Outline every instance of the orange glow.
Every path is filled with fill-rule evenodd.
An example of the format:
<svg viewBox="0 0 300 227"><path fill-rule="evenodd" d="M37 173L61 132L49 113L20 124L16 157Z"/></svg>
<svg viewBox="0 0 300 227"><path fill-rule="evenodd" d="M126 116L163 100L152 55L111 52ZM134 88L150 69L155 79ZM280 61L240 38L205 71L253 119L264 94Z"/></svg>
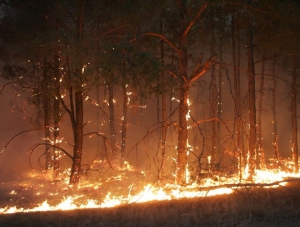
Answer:
<svg viewBox="0 0 300 227"><path fill-rule="evenodd" d="M28 182L16 185L23 190L10 188L7 192L6 195L9 200L8 205L0 209L0 215L3 214L51 211L58 211L93 208L106 208L135 203L145 203L153 201L163 201L190 198L195 198L230 194L243 187L277 187L284 184L289 179L300 178L300 174L295 174L288 168L290 164L289 160L282 161L281 166L285 166L287 171L281 171L275 162L270 161L268 170L256 170L251 182L245 177L240 180L240 174L223 175L198 179L197 182L191 183L190 172L187 167L187 176L189 184L182 186L172 183L158 184L157 182L149 183L142 183L147 174L143 171L138 170L125 161L122 167L116 166L114 174L105 176L102 180L97 180L95 184L87 180L80 183L76 189L67 185L69 173L70 172L66 171L60 175L61 181L53 183L50 174L37 174L32 172L29 179L36 180L44 183L36 184ZM92 164L99 167L105 165L105 161L98 160ZM133 176L137 174L140 178L129 180L128 176ZM16 198L21 198L21 205L16 204ZM22 200L26 198L29 204L24 204ZM35 199L42 202L35 203ZM210 156L207 158L210 163Z"/></svg>

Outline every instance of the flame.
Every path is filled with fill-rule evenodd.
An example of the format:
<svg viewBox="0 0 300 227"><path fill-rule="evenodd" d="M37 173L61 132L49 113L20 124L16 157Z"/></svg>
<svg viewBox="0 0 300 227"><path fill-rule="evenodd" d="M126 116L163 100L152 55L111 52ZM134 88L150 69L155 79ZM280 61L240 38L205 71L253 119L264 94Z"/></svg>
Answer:
<svg viewBox="0 0 300 227"><path fill-rule="evenodd" d="M24 212L25 213L33 212L52 211L60 211L81 209L94 208L106 208L119 206L123 204L139 203L143 203L153 201L159 201L175 199L201 197L218 195L223 194L229 194L233 192L233 190L229 188L220 188L212 190L206 191L191 190L194 188L192 187L188 187L184 189L193 191L184 191L181 187L173 185L167 185L164 188L160 187L153 187L153 185L147 184L142 191L137 194L132 196L130 194L126 197L121 196L117 197L112 195L111 192L108 192L104 199L102 203L100 203L96 200L89 199L82 203L77 203L75 202L78 197L74 196L74 197L69 196L63 199L59 204L51 206L47 200L37 206L33 208L27 209L21 207L17 208L16 206L10 207L0 208L0 214L7 214Z"/></svg>
<svg viewBox="0 0 300 227"><path fill-rule="evenodd" d="M117 182L114 187L127 180L124 171L126 170L131 176L138 171L126 161L124 165L118 169L122 174L106 178L106 182L102 182L97 184L85 183L84 182L79 185L78 189L74 189L61 182L60 192L67 192L68 196L63 197L59 203L54 203L60 195L59 191L49 191L45 185L41 184L37 187L36 184L25 184L21 185L23 191L27 191L36 190L35 195L39 198L44 195L48 196L44 201L36 205L32 205L31 208L16 205L0 208L0 215L4 214L52 211L60 211L81 209L102 208L106 208L135 203L144 203L154 201L163 201L190 198L204 197L230 194L244 185L253 185L259 187L277 187L286 183L288 178L300 178L300 173L297 174L285 171L281 171L277 169L261 170L256 170L252 181L247 181L246 178L241 180L239 174L224 176L215 176L214 179L210 178L205 178L186 186L182 186L170 183L162 185L152 184L146 184L140 187L136 181L130 183L127 188L123 187L122 192L109 191L105 194L102 193L105 188L105 183L110 182ZM20 194L21 190L11 190L6 193L11 197L23 197ZM98 161L93 165L104 165L103 161ZM145 176L143 172L138 173ZM287 167L289 162L286 162ZM50 186L54 189L56 187Z"/></svg>

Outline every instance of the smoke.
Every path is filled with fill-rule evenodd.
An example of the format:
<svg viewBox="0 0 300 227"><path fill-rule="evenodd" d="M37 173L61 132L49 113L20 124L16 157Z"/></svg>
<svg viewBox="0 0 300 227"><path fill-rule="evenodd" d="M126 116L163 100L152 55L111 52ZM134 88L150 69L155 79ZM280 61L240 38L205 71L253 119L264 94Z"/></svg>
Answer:
<svg viewBox="0 0 300 227"><path fill-rule="evenodd" d="M5 90L2 96L0 103L1 110L0 113L0 145L1 149L7 145L0 156L0 181L11 181L21 179L25 174L31 170L29 163L29 155L28 151L34 142L35 141L39 140L37 132L23 133L16 137L9 143L10 140L20 132L35 128L26 119L27 115L23 113L17 111L13 111L13 107L11 105L12 98L14 94L12 90Z"/></svg>

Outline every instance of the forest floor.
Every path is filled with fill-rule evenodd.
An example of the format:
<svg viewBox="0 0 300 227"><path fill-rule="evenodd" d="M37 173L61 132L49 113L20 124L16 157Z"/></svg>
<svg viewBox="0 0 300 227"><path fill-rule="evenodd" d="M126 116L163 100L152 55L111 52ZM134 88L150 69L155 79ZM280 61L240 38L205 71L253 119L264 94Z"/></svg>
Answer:
<svg viewBox="0 0 300 227"><path fill-rule="evenodd" d="M120 227L125 226L132 227L136 226L145 227L171 226L174 227L184 226L229 227L233 226L240 227L272 227L277 226L292 227L296 227L300 226L300 182L292 182L284 186L280 186L276 188L264 188L250 187L237 189L233 194L200 198L175 200L124 205L112 208L89 209L66 211L37 212L31 213L0 214L0 227L30 227L34 226L59 227L82 227L103 226Z"/></svg>

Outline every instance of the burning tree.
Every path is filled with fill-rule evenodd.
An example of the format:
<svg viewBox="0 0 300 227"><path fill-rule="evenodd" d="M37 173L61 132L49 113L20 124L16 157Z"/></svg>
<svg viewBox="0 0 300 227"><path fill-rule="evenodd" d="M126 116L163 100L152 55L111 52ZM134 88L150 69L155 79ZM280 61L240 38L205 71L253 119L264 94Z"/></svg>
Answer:
<svg viewBox="0 0 300 227"><path fill-rule="evenodd" d="M85 0L71 1L50 1L55 7L43 7L43 1L18 2L25 12L28 4L32 4L29 15L37 10L42 23L28 23L39 36L26 37L26 41L31 44L21 59L22 61L30 59L31 63L25 62L28 68L4 66L3 72L15 75L10 83L22 86L20 92L24 89L37 99L29 99L33 103L38 100L40 104L46 142L35 144L31 151L40 145L47 145L44 150L47 155L43 169L59 169L59 158L58 149L71 159L71 170L62 181L50 181L46 178L39 178L38 182L44 183L42 190L34 184L27 184L23 198L34 195L45 196L45 200L41 205L30 204L24 208L20 206L0 208L0 213L27 212L109 207L140 202L209 196L232 193L243 188L276 187L299 180L297 129L297 118L299 49L285 48L289 39L285 38L275 62L271 65L268 60L277 54L273 48L278 38L271 31L264 41L270 45L260 49L256 42L261 45L266 30L277 30L278 17L261 28L262 22L257 18L268 18L270 4L250 0L233 1L234 3L195 0L159 1L116 1L89 1ZM275 68L280 68L279 58L288 59L289 87L291 92L288 97L292 127L292 162L279 157L277 149L274 153L276 158L274 171L262 168L258 170L258 156L262 155L263 137L268 130L261 130L265 124L263 102L268 100L263 94L268 78L267 70L271 68L274 87L271 111L275 112L275 84L283 82L274 80ZM126 134L134 127L126 127L136 119L128 118L130 101L129 91L146 103L155 92L156 99L151 107L161 105L162 112L154 127L147 127L156 116L150 107L144 111L151 116L146 119L147 128L132 134L133 140L127 140ZM109 120L106 126L109 136L105 136L105 130L88 133L85 121L87 110L83 100L93 101L88 95L90 91L94 91L95 86L109 92L109 101L103 100L108 106L102 109L105 114L102 121ZM60 105L68 115L71 124L66 133L71 135L71 150L70 154L58 143L61 112ZM158 171L155 180L150 183L150 169L147 176L140 167L141 163L137 156L144 151L138 145L143 140L146 157L150 162L159 160ZM176 82L179 106L174 111L170 106L170 114L167 118L166 98L174 96L165 92L170 89L167 74ZM85 149L84 135L96 134L104 139L104 150L100 155L91 149ZM230 98L226 101L226 112L222 116L219 103L221 99L222 74L217 84L217 68L214 63L219 63L220 74L226 73L228 83L222 92L230 94ZM202 152L198 154L192 150L188 141L189 128L197 125L203 141L198 142L195 135L194 146L202 145ZM175 164L175 182L163 184L162 169L169 160ZM202 113L196 112L197 122L193 117L189 105L194 86L197 90L197 101L209 119L202 118ZM192 185L186 186L189 171L188 154L189 150L196 157L193 161L198 168ZM211 78L205 78L211 82L209 89L201 91L204 99L198 100L200 79L204 79L203 75L212 68ZM132 143L136 149L136 169L126 161L126 145ZM260 95L257 101L255 83L258 75L254 59L262 57ZM234 167L212 168L216 162L216 153L220 155L220 163L227 158ZM283 31L288 31L298 38L295 28L299 19L289 21ZM204 44L210 43L204 55L192 50L195 44ZM161 11L144 15L149 8L147 3L162 7ZM85 153L96 153L94 160L90 163L84 164ZM120 148L121 166L110 163L111 157L114 161L118 150ZM161 156L151 150L153 140L161 147ZM4 187L4 194L12 202L16 191L7 192ZM172 150L176 146L177 153L174 159L168 152L169 143ZM56 201L65 192L69 195L59 205ZM242 107L243 103L250 115L242 118ZM199 124L205 124L205 129L210 128L212 122L212 128L203 134ZM146 135L136 143L137 135L146 130ZM258 125L256 125L256 102L259 102ZM191 53L199 55L200 60L192 62ZM167 71L169 62L175 63L177 68ZM243 133L248 140L248 149L244 149ZM178 109L177 122L172 120L168 121ZM173 144L170 138L174 131L178 139ZM147 141L146 137L162 128L162 130ZM214 61L217 50L220 54L220 62ZM222 140L220 151L213 149ZM201 158L205 158L206 167L202 168ZM132 13L141 7L141 15ZM201 31L205 31L204 39L199 39ZM68 189L68 183L76 187L80 183L80 187ZM189 126L189 118L193 118L194 124ZM49 10L56 8L59 16ZM112 145L109 150L106 146L107 140ZM55 148L55 152L49 156L51 147ZM295 46L299 45L298 39L293 39ZM208 147L204 140L213 142ZM211 94L211 100L207 101L207 94ZM239 161L239 174L235 165ZM241 89L243 84L247 84L246 89ZM54 133L49 131L53 124ZM212 153L206 150L212 146ZM234 70L226 69L227 64ZM229 82L233 79L233 89ZM121 105L113 104L121 100ZM259 142L259 152L255 149ZM231 32L228 40L225 35ZM203 56L208 59L202 63ZM263 54L257 57L261 49ZM232 47L228 52L227 45ZM100 109L98 100L96 107ZM277 128L275 137L277 144ZM243 48L242 43L248 43Z"/></svg>
<svg viewBox="0 0 300 227"><path fill-rule="evenodd" d="M144 36L152 36L160 38L166 42L177 54L178 58L178 73L172 73L174 77L178 80L179 88L179 99L178 126L177 124L178 132L177 159L176 182L179 184L186 184L187 159L188 143L188 114L189 116L188 97L189 89L194 82L206 73L212 63L215 56L210 57L203 65L200 61L191 74L188 73L188 40L190 32L202 15L208 4L206 3L199 5L197 7L183 1L181 1L177 6L178 8L173 9L177 14L178 18L173 17L178 23L175 34L177 34L174 42L163 34L157 33L145 33Z"/></svg>
<svg viewBox="0 0 300 227"><path fill-rule="evenodd" d="M59 64L55 62L58 60L57 54L59 47L57 40L58 38L57 30L60 24L58 16L53 17L57 12L54 6L54 1L49 1L46 5L26 3L7 2L2 5L6 10L4 27L10 27L7 32L7 36L16 37L13 39L8 39L3 36L2 38L8 47L10 55L7 55L6 63L3 68L3 75L9 75L10 83L19 84L20 88L27 89L27 93L20 90L16 89L16 93L23 96L28 95L27 99L29 103L36 107L37 111L34 115L30 117L32 121L39 130L43 129L45 142L38 145L45 145L45 163L42 168L45 170L49 170L53 168L53 158L57 161L53 169L57 172L59 167L58 162L59 151L52 152L52 145L59 147L59 126L61 118L61 113L57 89L59 85ZM52 136L52 129L54 129L54 136ZM36 12L32 17L27 15L33 15L32 12ZM27 42L26 46L21 42ZM48 20L50 16L51 14L51 20Z"/></svg>
<svg viewBox="0 0 300 227"><path fill-rule="evenodd" d="M220 129L221 115L220 105L217 107L221 92L217 91L223 85L220 78L218 86L216 75L217 67L211 67L215 62L215 54L219 43L220 61L220 74L228 69L221 64L227 60L222 55L228 43L232 45L232 53L234 88L230 91L234 102L235 113L234 126L230 126L227 131L232 135L236 132L236 138L230 137L239 153L239 157L234 153L232 162L240 162L240 173L248 163L250 178L255 174L256 160L260 152L255 149L257 140L261 149L263 145L262 136L263 131L258 131L256 123L256 98L255 83L256 78L255 57L259 53L254 42L258 42L258 32L261 25L258 14L262 12L268 15L268 11L254 1L241 1L237 4L227 4L202 1L153 1L134 5L132 1L122 1L118 7L111 1L80 1L66 3L52 0L50 6L43 8L43 1L36 1L37 8L29 6L30 12L39 11L40 23L26 22L27 28L32 23L33 36L24 36L30 45L30 54L24 56L23 60L29 57L39 72L37 79L39 100L43 107L46 157L45 169L59 168L59 156L57 152L50 153L50 140L55 143L53 147L58 147L60 112L60 104L69 116L71 124L73 155L68 155L72 160L70 184L77 185L82 171L82 155L84 139L84 99L89 100L88 94L94 87L95 82L109 91L108 112L105 116L109 121L111 152L115 158L117 153L118 119L115 102L117 98L115 91L122 88L123 116L121 130L121 163L125 162L125 153L128 99L127 88L132 89L146 100L154 89L158 97L162 93L162 119L161 126L162 151L161 166L163 167L166 157L167 125L166 108L167 72L176 82L177 90L179 94L178 121L174 124L177 131L176 180L177 185L187 184L187 154L190 148L188 142L189 100L191 89L210 68L214 70L211 75L212 95L210 120L203 120L202 123L213 121L211 137L213 150L210 164L215 164L215 153L221 153L221 145L218 152L214 150L215 145L220 142L221 134L226 129ZM292 95L293 139L293 154L296 172L298 167L296 90L297 86L297 60L294 58ZM211 50L206 61L202 63L202 58L189 68L191 53L201 55L192 49L194 43L202 45L198 38L201 29L208 31L209 37L205 34L204 43L212 41ZM241 80L246 80L240 76L243 71L248 77L248 88L246 93L249 115L246 122L242 121L242 110ZM161 8L159 14L143 16L149 3ZM156 69L174 61L176 65L176 70L162 72ZM218 29L223 32L232 31L231 40L219 38ZM141 8L141 14L129 16L126 10L132 7L136 9ZM242 134L248 135L249 152L244 151ZM265 71L269 65L263 63L261 79L263 91ZM157 64L159 58L152 55L159 47L161 64ZM262 101L267 98L261 95L259 112L262 113ZM24 13L28 3L18 3L25 9L19 10ZM152 37L160 38L160 42L152 43ZM247 52L247 59L241 60L243 51ZM50 132L50 125L54 125L54 133ZM269 53L271 48L265 48L264 54ZM247 47L241 47L243 42L247 43ZM259 115L259 127L261 127L261 116ZM243 124L249 124L249 131ZM228 82L231 75L228 70ZM246 69L242 69L246 61ZM161 100L157 99L157 107ZM142 32L143 39L139 39ZM168 55L172 51L172 58ZM95 134L101 135L102 131Z"/></svg>

